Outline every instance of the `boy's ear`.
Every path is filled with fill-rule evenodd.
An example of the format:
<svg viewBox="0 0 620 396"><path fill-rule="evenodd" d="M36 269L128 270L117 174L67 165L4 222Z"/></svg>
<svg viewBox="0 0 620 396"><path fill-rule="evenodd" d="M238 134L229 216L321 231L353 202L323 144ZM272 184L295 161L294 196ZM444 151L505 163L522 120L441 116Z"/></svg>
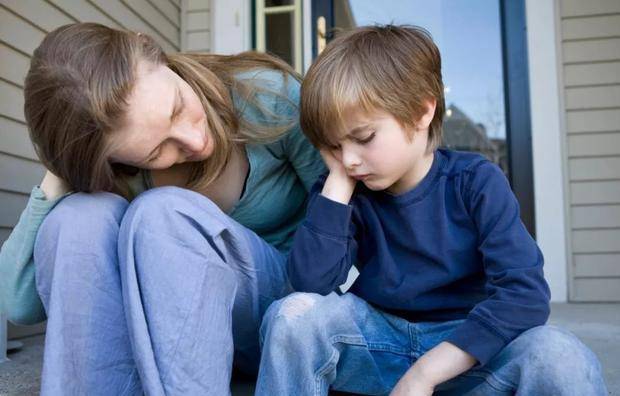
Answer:
<svg viewBox="0 0 620 396"><path fill-rule="evenodd" d="M433 97L433 99L429 99L424 101L425 111L418 121L417 125L417 129L420 130L428 129L434 117L436 106L436 101Z"/></svg>

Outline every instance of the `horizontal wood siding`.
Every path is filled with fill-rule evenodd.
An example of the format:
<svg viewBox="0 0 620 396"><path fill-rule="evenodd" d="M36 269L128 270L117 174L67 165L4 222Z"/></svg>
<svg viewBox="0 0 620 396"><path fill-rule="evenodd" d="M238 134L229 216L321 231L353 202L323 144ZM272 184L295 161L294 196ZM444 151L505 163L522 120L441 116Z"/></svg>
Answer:
<svg viewBox="0 0 620 396"><path fill-rule="evenodd" d="M560 0L563 91L566 114L566 151L568 171L571 264L570 273L570 299L574 301L620 301L620 0Z"/></svg>
<svg viewBox="0 0 620 396"><path fill-rule="evenodd" d="M211 48L211 13L209 0L185 0L182 4L182 37L183 35L182 46L183 50L195 52L210 52Z"/></svg>

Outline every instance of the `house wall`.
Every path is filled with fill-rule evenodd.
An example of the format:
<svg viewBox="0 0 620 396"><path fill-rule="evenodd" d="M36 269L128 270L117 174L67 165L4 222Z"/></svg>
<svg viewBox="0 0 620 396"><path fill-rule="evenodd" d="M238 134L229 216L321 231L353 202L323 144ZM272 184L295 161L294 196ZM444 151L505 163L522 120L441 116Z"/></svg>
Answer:
<svg viewBox="0 0 620 396"><path fill-rule="evenodd" d="M181 7L181 43L180 50L185 51L210 52L212 45L212 38L211 33L212 19L211 0L179 0Z"/></svg>
<svg viewBox="0 0 620 396"><path fill-rule="evenodd" d="M566 208L568 228L568 252L569 300L574 301L620 301L620 0L558 0L558 15L560 26L560 70L562 77L560 90L564 106L562 113L563 129L564 160L566 164Z"/></svg>
<svg viewBox="0 0 620 396"><path fill-rule="evenodd" d="M180 0L0 0L0 244L6 240L25 205L32 187L40 182L45 171L37 159L29 139L23 113L23 85L32 53L42 40L46 33L64 24L89 21L101 23L112 27L128 29L150 34L168 51L178 51L181 46L180 41L181 7ZM24 335L27 330L10 327L9 337Z"/></svg>
<svg viewBox="0 0 620 396"><path fill-rule="evenodd" d="M565 207L564 154L562 127L562 107L560 89L559 55L557 50L559 41L556 0L526 0L526 15L528 50L528 60L532 138L532 149L537 241L545 257L545 277L550 286L552 302L566 302L568 295L567 258L567 231Z"/></svg>

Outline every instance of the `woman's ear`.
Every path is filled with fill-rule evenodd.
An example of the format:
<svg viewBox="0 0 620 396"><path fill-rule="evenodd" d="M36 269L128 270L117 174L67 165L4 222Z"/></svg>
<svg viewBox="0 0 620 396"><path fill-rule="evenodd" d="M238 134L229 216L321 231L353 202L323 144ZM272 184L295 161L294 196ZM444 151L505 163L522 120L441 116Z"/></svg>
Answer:
<svg viewBox="0 0 620 396"><path fill-rule="evenodd" d="M424 101L425 112L422 115L416 124L418 130L424 130L428 129L434 117L436 106L436 101L433 97L433 99L428 99Z"/></svg>

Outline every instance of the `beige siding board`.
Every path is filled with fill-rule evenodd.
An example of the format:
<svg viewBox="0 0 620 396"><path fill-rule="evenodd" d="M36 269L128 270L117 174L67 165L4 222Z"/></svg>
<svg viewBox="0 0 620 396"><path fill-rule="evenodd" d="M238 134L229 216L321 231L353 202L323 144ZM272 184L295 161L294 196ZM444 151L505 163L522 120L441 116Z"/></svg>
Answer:
<svg viewBox="0 0 620 396"><path fill-rule="evenodd" d="M8 119L0 116L0 152L11 154L34 160L37 160L38 158L31 143L26 125Z"/></svg>
<svg viewBox="0 0 620 396"><path fill-rule="evenodd" d="M577 39L604 38L609 37L620 36L620 15L602 15L604 16L588 17L562 20L562 36L564 40Z"/></svg>
<svg viewBox="0 0 620 396"><path fill-rule="evenodd" d="M611 86L591 87L569 88L565 89L566 109L570 110L575 109L582 109L605 108L620 107L620 85L613 85Z"/></svg>
<svg viewBox="0 0 620 396"><path fill-rule="evenodd" d="M620 1L616 0L563 0L560 6L562 17L568 17L592 15L596 15L610 13L620 13Z"/></svg>
<svg viewBox="0 0 620 396"><path fill-rule="evenodd" d="M39 163L29 160L11 156L0 153L0 190L10 191L25 194L29 194L34 186L40 183L45 173L45 168Z"/></svg>
<svg viewBox="0 0 620 396"><path fill-rule="evenodd" d="M609 228L614 227L620 229L620 205L605 205L603 206L580 206L572 207L571 209L572 229L594 228ZM620 239L618 242L618 248L620 251Z"/></svg>
<svg viewBox="0 0 620 396"><path fill-rule="evenodd" d="M600 230L576 230L572 231L573 240L572 245L573 249L573 253L608 253L620 251L620 229L602 229Z"/></svg>
<svg viewBox="0 0 620 396"><path fill-rule="evenodd" d="M44 1L26 0L3 0L2 4L40 28L48 32L59 26L75 22L75 21L69 18L55 7Z"/></svg>
<svg viewBox="0 0 620 396"><path fill-rule="evenodd" d="M91 1L112 18L120 23L128 29L151 35L163 47L165 51L177 52L177 48L170 41L147 24L135 14L125 5L118 0L93 0Z"/></svg>
<svg viewBox="0 0 620 396"><path fill-rule="evenodd" d="M573 205L585 205L608 204L620 204L620 180L613 181L602 181L588 182L570 183L570 200Z"/></svg>
<svg viewBox="0 0 620 396"><path fill-rule="evenodd" d="M575 42L567 42L562 44L563 54L563 59L564 63L575 62L615 61L620 59L620 38L615 38L611 39L606 39Z"/></svg>
<svg viewBox="0 0 620 396"><path fill-rule="evenodd" d="M21 51L27 54L32 54L34 50L42 40L44 36L44 32L38 29L0 6L0 40Z"/></svg>
<svg viewBox="0 0 620 396"><path fill-rule="evenodd" d="M0 78L5 79L18 85L23 86L24 79L30 65L30 58L19 52L5 45L0 43Z"/></svg>
<svg viewBox="0 0 620 396"><path fill-rule="evenodd" d="M187 45L189 51L208 51L210 47L210 38L208 30L203 32L189 32L187 35Z"/></svg>
<svg viewBox="0 0 620 396"><path fill-rule="evenodd" d="M123 3L127 5L137 15L138 15L148 23L151 27L169 40L175 46L175 50L179 48L179 28L165 18L152 4L145 0L123 0Z"/></svg>
<svg viewBox="0 0 620 396"><path fill-rule="evenodd" d="M615 133L596 134L576 135L569 135L568 140L569 156L585 156L620 155L620 132Z"/></svg>
<svg viewBox="0 0 620 396"><path fill-rule="evenodd" d="M172 3L168 0L148 0L155 7L168 19L178 28L180 28L180 9L176 4Z"/></svg>
<svg viewBox="0 0 620 396"><path fill-rule="evenodd" d="M188 11L197 10L202 10L209 9L210 7L210 1L208 0L187 0L187 9Z"/></svg>
<svg viewBox="0 0 620 396"><path fill-rule="evenodd" d="M23 113L23 106L24 102L22 89L8 83L4 81L0 80L0 114L20 121L25 121Z"/></svg>
<svg viewBox="0 0 620 396"><path fill-rule="evenodd" d="M590 277L595 276L599 277L606 276L616 276L620 277L620 254L616 253L612 254L578 254L574 255L574 260L575 270L574 275L578 277Z"/></svg>
<svg viewBox="0 0 620 396"><path fill-rule="evenodd" d="M561 32L561 43L564 106L566 111L566 152L568 169L570 238L572 264L570 294L570 299L574 301L620 301L620 0L559 0Z"/></svg>
<svg viewBox="0 0 620 396"><path fill-rule="evenodd" d="M28 195L21 194L3 191L0 191L0 202L3 202L0 206L0 227L14 227L18 220L21 213L26 206Z"/></svg>
<svg viewBox="0 0 620 396"><path fill-rule="evenodd" d="M567 133L580 133L616 131L620 131L620 109L605 109L601 110L594 110L572 111L567 113Z"/></svg>
<svg viewBox="0 0 620 396"><path fill-rule="evenodd" d="M575 279L573 289L573 300L585 302L613 302L620 301L620 278L589 278L585 279Z"/></svg>
<svg viewBox="0 0 620 396"><path fill-rule="evenodd" d="M611 157L607 158L574 158L569 160L569 171L570 179L574 181L585 180L595 180L620 179L620 157Z"/></svg>
<svg viewBox="0 0 620 396"><path fill-rule="evenodd" d="M208 29L210 21L209 20L210 16L208 11L201 11L197 12L191 12L187 13L187 31L203 30Z"/></svg>
<svg viewBox="0 0 620 396"><path fill-rule="evenodd" d="M117 23L99 10L98 8L90 4L89 0L82 0L78 1L74 0L47 0L55 5L80 22L94 22L117 28L123 27Z"/></svg>
<svg viewBox="0 0 620 396"><path fill-rule="evenodd" d="M574 65L567 65L564 69L564 79L566 87L581 85L609 84L620 83L620 62L610 62L608 63L580 64Z"/></svg>

